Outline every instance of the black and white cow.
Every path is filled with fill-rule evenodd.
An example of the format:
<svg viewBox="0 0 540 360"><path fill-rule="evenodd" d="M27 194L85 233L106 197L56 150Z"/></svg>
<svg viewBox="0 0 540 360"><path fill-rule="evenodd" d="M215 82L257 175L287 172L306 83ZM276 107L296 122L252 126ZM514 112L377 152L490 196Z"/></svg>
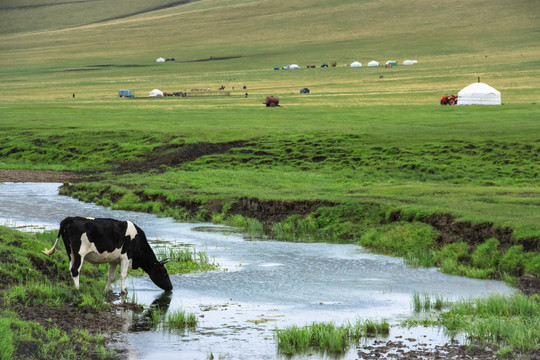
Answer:
<svg viewBox="0 0 540 360"><path fill-rule="evenodd" d="M164 265L166 260L158 261L152 249L148 243L144 232L136 225L130 221L122 221L104 218L68 217L61 221L58 236L53 247L49 250L45 249L43 253L49 256L55 252L61 235L70 261L70 271L77 289L79 288L79 276L84 259L93 264L109 263L109 272L106 290L109 291L116 275L117 266L120 265L121 273L121 293L127 293L126 282L127 273L130 268L136 269L141 268L147 273L155 284L166 291L172 291L172 285Z"/></svg>

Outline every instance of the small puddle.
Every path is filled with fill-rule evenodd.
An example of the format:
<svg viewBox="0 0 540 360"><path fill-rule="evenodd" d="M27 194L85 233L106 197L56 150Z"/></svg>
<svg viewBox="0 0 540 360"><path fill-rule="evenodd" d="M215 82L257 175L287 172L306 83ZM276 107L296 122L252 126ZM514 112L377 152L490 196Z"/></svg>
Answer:
<svg viewBox="0 0 540 360"><path fill-rule="evenodd" d="M186 224L148 214L112 210L56 194L60 184L35 183L8 183L0 185L0 224L30 230L57 229L60 221L67 216L108 217L131 220L143 229L153 246L190 244L200 251L204 251L221 266L222 271L171 276L174 288L172 294L166 295L146 277L128 279L128 294L147 309L153 304L169 311L179 310L196 314L199 323L195 329L169 331L150 327L144 313L134 316L129 311L124 315L130 319L129 331L117 345L128 349L128 359L178 358L195 359L279 359L274 336L275 329L295 325L303 326L316 322L332 322L341 325L361 319L386 320L393 326L414 314L411 302L413 293L426 293L452 300L486 296L494 293L507 294L514 291L502 282L471 279L443 274L432 268L410 268L404 265L402 259L373 254L356 245L310 244L269 241L247 241L232 229L210 224ZM433 346L448 342L448 338L437 329L429 328L404 329L392 326L389 337L369 341L369 346L376 345L376 341L396 341ZM339 359L358 359L358 350L353 348ZM121 290L116 283L115 292Z"/></svg>

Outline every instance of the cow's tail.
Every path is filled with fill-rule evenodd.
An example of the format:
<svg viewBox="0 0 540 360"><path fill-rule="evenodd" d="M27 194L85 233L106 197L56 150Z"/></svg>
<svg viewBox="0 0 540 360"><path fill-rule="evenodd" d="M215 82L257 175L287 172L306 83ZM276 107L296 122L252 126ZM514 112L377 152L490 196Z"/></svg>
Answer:
<svg viewBox="0 0 540 360"><path fill-rule="evenodd" d="M60 228L55 242L53 247L50 249L46 249L46 248L41 252L44 253L46 255L51 255L55 253L60 237L64 229L64 225L65 225L67 219L64 219L60 224Z"/></svg>
<svg viewBox="0 0 540 360"><path fill-rule="evenodd" d="M56 239L56 240L53 247L50 249L44 248L46 249L41 252L47 255L51 255L55 253L60 237L59 235Z"/></svg>

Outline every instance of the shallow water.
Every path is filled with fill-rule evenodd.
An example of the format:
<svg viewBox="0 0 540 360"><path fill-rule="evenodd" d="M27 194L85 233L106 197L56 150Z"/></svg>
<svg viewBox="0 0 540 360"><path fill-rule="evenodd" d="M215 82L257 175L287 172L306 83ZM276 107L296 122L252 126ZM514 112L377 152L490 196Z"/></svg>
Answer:
<svg viewBox="0 0 540 360"><path fill-rule="evenodd" d="M210 224L186 224L148 214L112 210L92 204L88 204L57 194L60 184L36 183L0 183L0 223L28 231L44 229L57 229L60 221L67 216L109 217L133 221L143 229L155 248L164 242L169 246L190 245L205 252L221 266L222 271L170 277L175 289L169 298L146 277L128 279L128 292L138 303L149 305L154 301L162 301L172 310L184 310L199 315L199 324L195 330L178 332L139 330L130 332L121 340L129 343L129 359L179 358L186 359L230 358L235 359L272 359L279 358L274 337L275 328L329 321L341 324L358 319L388 320L392 325L413 315L411 304L412 294L424 292L450 299L484 296L494 293L508 294L513 290L502 282L471 279L443 274L432 268L409 268L398 258L372 254L355 245L311 244L245 240L241 235ZM424 337L424 342L443 343L448 340L435 329L416 329L408 330L392 328L390 336L403 336ZM358 358L357 352L353 349L340 358L351 359ZM118 282L114 290L119 292Z"/></svg>

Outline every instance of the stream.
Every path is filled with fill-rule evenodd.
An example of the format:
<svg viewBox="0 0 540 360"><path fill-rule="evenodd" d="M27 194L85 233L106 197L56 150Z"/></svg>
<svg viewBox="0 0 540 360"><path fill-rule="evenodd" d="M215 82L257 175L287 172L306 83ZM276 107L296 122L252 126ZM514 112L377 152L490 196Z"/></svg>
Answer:
<svg viewBox="0 0 540 360"><path fill-rule="evenodd" d="M147 306L156 301L166 302L170 310L184 310L198 315L199 323L195 329L183 331L153 330L131 325L121 337L118 346L127 349L127 359L276 359L285 357L278 354L274 334L276 328L332 321L339 325L359 319L386 320L394 325L414 315L411 303L413 293L426 293L452 300L474 297L481 297L496 293L507 294L514 291L503 282L471 279L443 274L432 268L411 268L406 266L402 259L373 254L359 246L318 243L296 243L248 240L226 227L205 223L181 223L169 218L160 218L150 214L113 210L58 195L58 183L0 183L0 224L28 231L57 230L61 220L68 216L107 217L132 221L144 230L152 246L189 246L198 251L205 251L220 267L220 271L170 276L174 289L169 297L146 277L128 277L128 297L133 297L137 303ZM449 339L438 329L392 327L389 338L422 338L425 343L444 344ZM358 359L357 349L353 348L338 359ZM310 354L304 358L325 358L324 355ZM119 280L114 285L114 292L120 292Z"/></svg>

